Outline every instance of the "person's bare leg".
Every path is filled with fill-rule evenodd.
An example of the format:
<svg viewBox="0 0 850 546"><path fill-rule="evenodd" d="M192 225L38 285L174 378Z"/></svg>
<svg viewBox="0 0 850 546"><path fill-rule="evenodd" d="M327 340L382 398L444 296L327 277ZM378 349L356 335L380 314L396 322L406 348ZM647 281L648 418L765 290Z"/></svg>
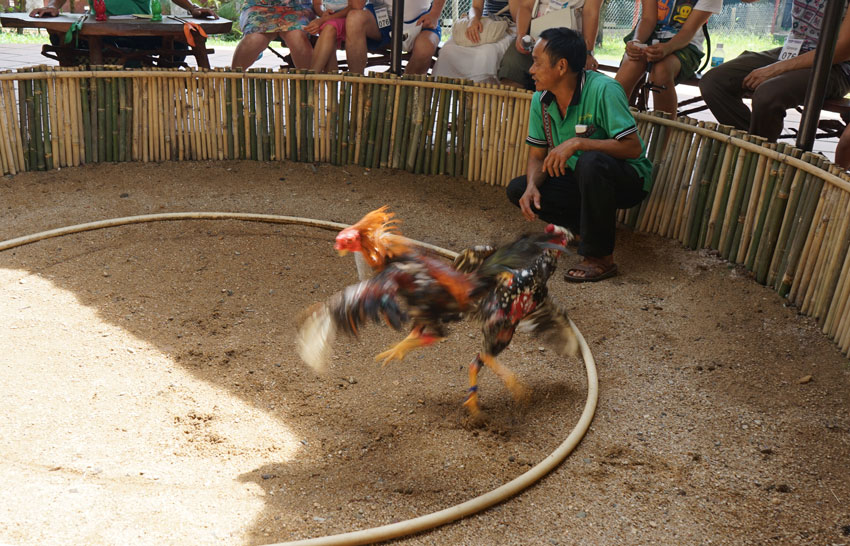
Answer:
<svg viewBox="0 0 850 546"><path fill-rule="evenodd" d="M275 33L253 33L244 35L235 49L231 65L235 69L247 70L257 59L261 52L268 46L271 41L275 37Z"/></svg>
<svg viewBox="0 0 850 546"><path fill-rule="evenodd" d="M330 24L321 29L320 33L314 48L311 69L317 72L326 72L332 57L335 65L336 55L336 28Z"/></svg>
<svg viewBox="0 0 850 546"><path fill-rule="evenodd" d="M650 81L657 86L663 86L665 89L652 92L653 104L653 109L676 115L678 110L678 103L677 94L675 88L675 78L681 69L681 61L674 55L670 55L660 61L653 64L649 77Z"/></svg>
<svg viewBox="0 0 850 546"><path fill-rule="evenodd" d="M850 124L843 131L835 150L835 163L846 170L850 168Z"/></svg>
<svg viewBox="0 0 850 546"><path fill-rule="evenodd" d="M635 61L628 58L624 57L614 78L622 85L626 93L627 97L631 97L637 83L646 71L647 63L643 61Z"/></svg>
<svg viewBox="0 0 850 546"><path fill-rule="evenodd" d="M405 68L405 74L426 74L430 68L433 55L436 50L439 40L436 33L423 29L416 38L414 42L413 49L411 53L411 57Z"/></svg>
<svg viewBox="0 0 850 546"><path fill-rule="evenodd" d="M367 57L367 37L378 40L381 36L376 20L372 13L365 9L350 11L346 17L346 31L345 35L346 55L350 72L361 74L365 72Z"/></svg>
<svg viewBox="0 0 850 546"><path fill-rule="evenodd" d="M289 50L296 68L307 68L311 66L313 50L309 37L306 32L299 30L290 30L292 31L282 32L280 34L286 46Z"/></svg>

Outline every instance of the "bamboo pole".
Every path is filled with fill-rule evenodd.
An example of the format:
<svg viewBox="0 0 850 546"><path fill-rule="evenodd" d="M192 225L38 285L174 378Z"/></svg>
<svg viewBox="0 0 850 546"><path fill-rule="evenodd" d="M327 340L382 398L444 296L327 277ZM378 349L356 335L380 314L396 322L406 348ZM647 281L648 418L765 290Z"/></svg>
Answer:
<svg viewBox="0 0 850 546"><path fill-rule="evenodd" d="M699 222L694 224L693 243L692 249L703 248L706 244L706 237L710 215L713 207L713 201L720 176L721 168L727 156L727 149L730 145L729 143L720 139L713 150L710 162L708 184L700 191L704 191L704 197L701 196L698 213L699 217ZM721 125L717 127L718 132L722 134L729 134L732 129L728 126Z"/></svg>
<svg viewBox="0 0 850 546"><path fill-rule="evenodd" d="M4 81L3 83L6 87L7 91L6 95L7 99L7 122L12 136L12 140L11 144L17 158L17 171L20 172L26 170L26 163L24 149L24 139L22 132L25 126L25 122L22 118L18 118L18 112L20 111L15 109L14 89L12 81ZM20 130L13 129L20 128Z"/></svg>
<svg viewBox="0 0 850 546"><path fill-rule="evenodd" d="M801 260L804 245L811 234L811 228L816 209L819 205L824 181L810 174L810 178L803 191L804 197L804 202L801 208L801 212L795 220L796 228L791 235L790 249L786 257L786 264L782 269L782 278L777 292L783 297L788 296Z"/></svg>
<svg viewBox="0 0 850 546"><path fill-rule="evenodd" d="M667 218L669 219L662 223L662 231L668 238L680 239L688 197L691 193L691 189L694 183L697 178L693 176L695 165L700 152L701 144L703 138L701 134L694 133L691 139L685 139L688 146L688 154L682 171L676 198L673 208ZM687 124L692 125L700 124L697 120L689 119Z"/></svg>
<svg viewBox="0 0 850 546"><path fill-rule="evenodd" d="M817 319L819 326L824 327L828 318L829 304L833 299L836 293L841 270L840 265L844 263L847 255L848 243L850 243L850 210L847 209L850 202L850 194L841 190L839 203L836 214L836 228L830 239L823 257L823 266L819 290L816 295L811 316Z"/></svg>
<svg viewBox="0 0 850 546"><path fill-rule="evenodd" d="M764 156L751 153L747 169L743 176L743 190L739 198L740 202L735 204L735 215L733 229L734 233L729 244L729 249L726 254L727 259L734 262L739 254L741 243L743 238L746 221L746 214L750 203L753 199L753 187L755 184L755 177L758 171L760 161ZM750 134L748 138L753 141L757 139L762 138Z"/></svg>
<svg viewBox="0 0 850 546"><path fill-rule="evenodd" d="M43 95L41 88L42 79L31 82L33 87L31 92L33 109L31 139L33 139L35 146L35 159L34 163L39 170L46 170L46 155L47 151L44 146L44 135L43 130L44 126Z"/></svg>
<svg viewBox="0 0 850 546"><path fill-rule="evenodd" d="M380 152L375 163L377 167L386 168L389 164L391 151L393 140L393 130L394 128L393 119L397 114L397 107L396 103L398 95L399 87L394 84L386 86L386 105L384 111L384 118L380 120L383 124ZM389 80L395 80L397 76L391 75Z"/></svg>
<svg viewBox="0 0 850 546"><path fill-rule="evenodd" d="M790 187L789 194L773 255L771 259L765 284L778 287L779 282L781 282L780 267L785 261L788 243L795 225L794 219L797 215L804 182L808 174L801 170L797 170ZM816 160L816 155L806 151L802 158L811 161Z"/></svg>
<svg viewBox="0 0 850 546"><path fill-rule="evenodd" d="M835 194L831 188L825 188L822 194L824 200L819 206L819 210L813 221L815 225L812 238L806 244L800 270L801 274L799 284L796 288L794 303L802 310L811 292L811 283L819 254L821 250L821 245L831 221L830 215L835 199Z"/></svg>
<svg viewBox="0 0 850 546"><path fill-rule="evenodd" d="M49 79L48 84L52 94L51 103L53 113L51 120L53 126L52 139L57 142L54 150L55 166L64 167L70 166L70 157L71 157L69 128L70 124L70 113L68 109L68 80L60 76ZM61 73L62 69L54 69L54 74Z"/></svg>
<svg viewBox="0 0 850 546"><path fill-rule="evenodd" d="M829 253L830 243L839 224L837 213L843 199L848 193L837 191L830 188L829 192L830 196L825 209L824 221L825 227L820 244L815 248L816 252L810 254L813 264L811 268L811 277L803 298L800 308L803 313L818 318L814 313L818 295L824 278L823 272Z"/></svg>
<svg viewBox="0 0 850 546"><path fill-rule="evenodd" d="M410 131L411 135L406 146L407 157L404 169L412 173L415 169L416 153L419 145L422 129L422 125L424 114L424 96L425 89L414 88L412 106L412 119Z"/></svg>

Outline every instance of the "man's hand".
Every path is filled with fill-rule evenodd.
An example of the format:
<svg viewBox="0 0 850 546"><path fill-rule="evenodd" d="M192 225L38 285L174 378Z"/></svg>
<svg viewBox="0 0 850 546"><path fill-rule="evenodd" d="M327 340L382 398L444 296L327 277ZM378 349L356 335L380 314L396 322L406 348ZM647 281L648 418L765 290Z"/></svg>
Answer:
<svg viewBox="0 0 850 546"><path fill-rule="evenodd" d="M656 62L661 60L668 56L671 52L668 45L666 45L670 42L660 43L653 45L645 47L645 54L648 61L652 62Z"/></svg>
<svg viewBox="0 0 850 546"><path fill-rule="evenodd" d="M625 51L629 59L636 61L645 60L646 56L646 49L648 46L635 40L633 40L626 43L626 47Z"/></svg>
<svg viewBox="0 0 850 546"><path fill-rule="evenodd" d="M214 9L206 8L197 6L193 6L188 10L190 14L193 18L200 19L210 18L213 19L219 19Z"/></svg>
<svg viewBox="0 0 850 546"><path fill-rule="evenodd" d="M310 34L318 34L321 24L327 20L327 15L333 12L325 11L321 16L313 19L304 27L304 31Z"/></svg>
<svg viewBox="0 0 850 546"><path fill-rule="evenodd" d="M522 36L517 35L517 37L515 41L515 48L521 53L525 55L530 55L531 51L526 50L523 46L522 41Z"/></svg>
<svg viewBox="0 0 850 546"><path fill-rule="evenodd" d="M543 162L542 170L552 177L561 176L566 173L566 161L575 154L575 152L580 150L581 139L574 137L563 142L551 150L547 155Z"/></svg>
<svg viewBox="0 0 850 546"><path fill-rule="evenodd" d="M537 187L529 181L523 195L518 202L523 215L529 221L535 220L537 216L532 209L532 205L535 209L540 210L540 202L541 196Z"/></svg>
<svg viewBox="0 0 850 546"><path fill-rule="evenodd" d="M45 7L43 8L37 8L31 11L29 15L31 17L55 17L59 15L59 8L53 7Z"/></svg>
<svg viewBox="0 0 850 546"><path fill-rule="evenodd" d="M423 15L418 19L416 25L424 27L422 28L436 29L439 22L440 12L432 13L432 10Z"/></svg>
<svg viewBox="0 0 850 546"><path fill-rule="evenodd" d="M471 17L469 21L466 31L466 37L472 42L477 44L480 40L480 34L483 30L483 25L481 22L479 17Z"/></svg>
<svg viewBox="0 0 850 546"><path fill-rule="evenodd" d="M591 52L588 51L586 59L585 70L596 70L598 67L598 63Z"/></svg>
<svg viewBox="0 0 850 546"><path fill-rule="evenodd" d="M785 72L781 68L780 63L775 63L756 69L749 73L743 80L742 86L747 89L754 90L767 80L777 76Z"/></svg>

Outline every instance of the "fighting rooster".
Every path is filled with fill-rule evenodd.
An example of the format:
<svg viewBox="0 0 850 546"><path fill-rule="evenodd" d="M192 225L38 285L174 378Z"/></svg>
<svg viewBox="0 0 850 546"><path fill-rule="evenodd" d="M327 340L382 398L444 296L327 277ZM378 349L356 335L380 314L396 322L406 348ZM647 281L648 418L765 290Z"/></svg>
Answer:
<svg viewBox="0 0 850 546"><path fill-rule="evenodd" d="M558 257L573 236L568 230L550 224L543 235L525 235L509 245L499 248L488 246L476 246L461 252L453 264L458 271L472 273L504 261L503 254L528 256L530 252L535 257L523 266L506 271L497 276L495 285L477 301L471 316L481 322L483 334L483 348L469 366L469 394L464 404L474 418L480 415L477 379L481 367L485 365L497 374L517 401L526 397L528 391L512 371L499 363L496 358L510 343L516 330L524 331L547 338L559 354L574 355L578 347L578 341L570 325L566 311L548 296L547 281L555 270Z"/></svg>
<svg viewBox="0 0 850 546"><path fill-rule="evenodd" d="M351 251L361 253L376 275L336 294L327 303L314 305L301 317L298 338L299 353L306 362L316 369L323 369L337 330L354 337L365 322L385 323L399 331L409 319L414 325L407 338L394 347L375 356L385 364L394 359L402 360L410 350L433 343L445 336L445 324L459 319L466 314L482 322L485 346L470 366L470 393L465 403L473 417L478 415L477 373L484 364L498 375L516 398L522 398L525 389L512 372L498 363L495 358L510 342L520 322L531 332L551 334L558 342L559 352L573 354L577 344L564 311L547 297L546 282L554 270L557 257L571 235L565 229L549 226L544 234L528 235L500 248L477 246L462 252L452 268L432 255L413 245L399 234L393 214L384 207L372 212L337 236L335 247L341 254Z"/></svg>

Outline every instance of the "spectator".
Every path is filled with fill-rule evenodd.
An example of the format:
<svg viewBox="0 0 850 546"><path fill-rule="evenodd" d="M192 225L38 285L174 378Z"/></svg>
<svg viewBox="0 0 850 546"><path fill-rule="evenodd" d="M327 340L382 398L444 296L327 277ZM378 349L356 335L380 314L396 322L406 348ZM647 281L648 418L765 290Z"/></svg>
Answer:
<svg viewBox="0 0 850 546"><path fill-rule="evenodd" d="M613 79L598 72L584 70L586 55L584 40L577 32L563 27L543 31L533 50L531 73L537 89L532 98L529 121L527 174L511 181L507 189L508 199L520 208L527 220L538 218L568 228L581 237L578 252L584 259L566 272L565 279L571 282L598 281L615 275L618 270L613 258L617 209L632 207L644 199L651 186L651 165L646 156L645 146L640 138L623 89ZM583 136L577 136L578 123L584 126Z"/></svg>
<svg viewBox="0 0 850 546"><path fill-rule="evenodd" d="M468 23L465 34L468 41L478 45L470 46L462 46L455 39L454 28L451 38L441 47L439 56L433 70L433 75L469 79L476 82L498 83L497 74L500 63L505 52L513 42L514 29L509 28L507 33L500 39L492 43L480 44L480 34L484 28L480 18L495 15L508 6L508 0L473 0L468 15ZM514 13L509 12L512 22Z"/></svg>
<svg viewBox="0 0 850 546"><path fill-rule="evenodd" d="M102 44L126 49L154 51L163 48L163 41L162 37L144 36L103 36ZM106 0L105 3L107 15L113 16L151 13L149 0ZM173 0L174 4L186 10L194 18L218 18L214 10L197 6L189 0ZM55 17L59 15L61 9L65 4L67 0L50 0L45 7L33 9L29 15L33 17ZM50 40L53 45L59 46L64 36L60 34L50 33ZM172 60L174 64L179 65L185 60L185 55L178 55ZM175 49L187 49L187 44L179 42L175 44ZM88 45L86 40L80 40L79 48L87 49ZM126 63L128 67L141 66L138 61Z"/></svg>
<svg viewBox="0 0 850 546"><path fill-rule="evenodd" d="M253 64L273 39L280 37L290 51L294 65L299 68L310 68L312 60L312 46L305 28L315 16L311 4L306 0L246 0L243 5L239 21L243 36L234 52L232 63L233 68L245 70Z"/></svg>
<svg viewBox="0 0 850 546"><path fill-rule="evenodd" d="M676 115L679 108L675 85L694 76L704 55L702 47L704 40L703 26L713 13L720 13L723 0L641 0L642 8L641 19L634 31L626 37L626 51L615 78L625 89L627 96L631 96L637 84L645 73L649 72L649 79L656 87L653 91L653 105L655 109Z"/></svg>
<svg viewBox="0 0 850 546"><path fill-rule="evenodd" d="M305 29L311 35L318 34L318 38L315 44L311 69L317 72L336 72L338 68L336 51L342 48L345 38L345 19L349 9L347 0L313 0L313 8L317 18L310 22Z"/></svg>
<svg viewBox="0 0 850 546"><path fill-rule="evenodd" d="M374 0L368 4L365 0L351 0L349 12L346 17L346 54L350 72L365 73L368 48L373 50L388 47L390 43L391 21L392 16L391 9L392 5L389 0ZM411 53L411 57L406 66L405 74L425 74L430 68L432 58L435 53L441 37L440 16L445 0L409 0L405 2L403 16L405 32L408 36L408 49Z"/></svg>
<svg viewBox="0 0 850 546"><path fill-rule="evenodd" d="M700 89L703 98L718 122L764 137L774 143L782 132L786 110L802 104L812 79L812 66L827 0L794 0L792 11L792 26L784 47L760 52L747 51L734 59L710 70L701 78ZM826 90L826 98L841 98L850 90L850 18L845 15L840 28ZM752 91L752 112L743 102L744 95Z"/></svg>
<svg viewBox="0 0 850 546"><path fill-rule="evenodd" d="M522 41L523 37L529 34L535 4L534 0L515 0L518 4L517 8L512 8L512 13L517 24L516 38L512 47L508 48L501 62L498 74L501 84L533 90L535 86L529 72L532 62L531 52L523 48ZM600 11L603 0L584 0L583 5L578 8L571 7L575 1L557 5L551 1L544 6L541 2L537 16L549 15L555 9L574 9L573 19L576 23L576 30L580 32L584 38L586 56L585 69L590 70L596 70L598 64L593 54L597 36Z"/></svg>

